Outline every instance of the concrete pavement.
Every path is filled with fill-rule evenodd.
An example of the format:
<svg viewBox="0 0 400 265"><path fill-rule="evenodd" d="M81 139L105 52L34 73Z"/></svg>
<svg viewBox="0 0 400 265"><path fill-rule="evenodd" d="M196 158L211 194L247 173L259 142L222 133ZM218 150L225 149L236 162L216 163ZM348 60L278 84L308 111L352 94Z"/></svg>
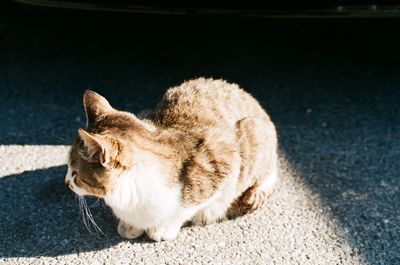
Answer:
<svg viewBox="0 0 400 265"><path fill-rule="evenodd" d="M398 89L400 82L397 46L385 22L342 21L308 22L258 20L170 18L162 17L158 23L154 16L104 22L104 17L95 16L71 22L48 23L46 19L35 23L8 21L1 23L0 32L0 264L400 264L400 204L399 179L400 163L400 93ZM166 88L197 76L221 77L238 83L255 96L266 107L277 126L280 144L280 181L267 206L251 215L214 225L184 228L175 241L155 243L145 237L129 242L117 236L116 222L108 208L100 201L88 200L93 216L105 235L90 234L84 226L76 198L64 187L65 161L68 147L78 128L84 126L84 115L81 104L81 93L88 88L98 91L108 98L113 106L130 111L137 112L154 106Z"/></svg>

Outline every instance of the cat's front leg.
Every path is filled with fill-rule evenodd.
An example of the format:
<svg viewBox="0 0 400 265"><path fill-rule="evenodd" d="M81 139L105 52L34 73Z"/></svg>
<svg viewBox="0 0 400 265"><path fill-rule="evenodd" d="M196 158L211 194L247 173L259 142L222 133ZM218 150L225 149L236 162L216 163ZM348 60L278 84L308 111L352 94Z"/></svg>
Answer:
<svg viewBox="0 0 400 265"><path fill-rule="evenodd" d="M180 230L181 226L182 225L171 225L173 226L165 227L159 227L147 229L146 228L146 232L149 238L153 240L158 242L163 240L168 241L174 240L177 236Z"/></svg>
<svg viewBox="0 0 400 265"><path fill-rule="evenodd" d="M121 237L128 239L132 239L136 238L140 236L144 233L144 230L133 226L124 222L121 220L120 219L118 226L118 232Z"/></svg>

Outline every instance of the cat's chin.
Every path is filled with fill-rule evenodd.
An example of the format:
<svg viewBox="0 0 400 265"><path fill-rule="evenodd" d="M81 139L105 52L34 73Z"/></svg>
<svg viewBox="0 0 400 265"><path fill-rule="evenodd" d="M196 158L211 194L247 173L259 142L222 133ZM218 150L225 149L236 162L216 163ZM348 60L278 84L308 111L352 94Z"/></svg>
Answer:
<svg viewBox="0 0 400 265"><path fill-rule="evenodd" d="M82 196L91 195L83 189L78 187L75 183L75 179L76 177L72 175L72 171L69 166L68 169L67 173L65 177L65 185L73 192L77 195L80 196Z"/></svg>
<svg viewBox="0 0 400 265"><path fill-rule="evenodd" d="M70 188L76 195L81 196L93 196L95 195L90 194L83 189L80 188L75 185L76 186L71 187L73 188L70 187Z"/></svg>

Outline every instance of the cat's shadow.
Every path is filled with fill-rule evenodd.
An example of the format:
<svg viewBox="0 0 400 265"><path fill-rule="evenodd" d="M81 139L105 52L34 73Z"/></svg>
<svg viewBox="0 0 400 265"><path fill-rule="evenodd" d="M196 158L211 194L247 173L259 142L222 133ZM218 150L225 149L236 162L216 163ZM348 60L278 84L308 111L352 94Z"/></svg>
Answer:
<svg viewBox="0 0 400 265"><path fill-rule="evenodd" d="M94 232L93 226L91 234L84 225L79 208L78 198L64 186L64 175L66 171L66 165L37 170L24 172L20 174L7 176L0 179L0 246L0 257L22 257L55 256L97 250L107 248L124 240L118 236L116 229L117 222L110 209L101 202L94 199L87 199L88 205L91 206L91 211L96 222L104 234ZM133 242L149 243L148 239L141 237Z"/></svg>

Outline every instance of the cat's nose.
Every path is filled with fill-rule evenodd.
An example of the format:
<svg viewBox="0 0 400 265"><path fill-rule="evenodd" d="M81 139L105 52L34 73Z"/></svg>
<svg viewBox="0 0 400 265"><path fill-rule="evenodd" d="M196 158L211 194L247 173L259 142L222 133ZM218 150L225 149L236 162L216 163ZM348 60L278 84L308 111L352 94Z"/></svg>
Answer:
<svg viewBox="0 0 400 265"><path fill-rule="evenodd" d="M65 180L64 185L65 183L65 185L68 189L72 190L72 188L70 184L70 181L69 180Z"/></svg>
<svg viewBox="0 0 400 265"><path fill-rule="evenodd" d="M73 177L72 175L73 171L68 167L68 170L65 176L64 182L67 187L71 190L72 190L71 181L73 181Z"/></svg>
<svg viewBox="0 0 400 265"><path fill-rule="evenodd" d="M72 175L67 173L65 177L64 182L65 186L71 190L71 191L73 190L72 187L73 182L72 184L73 178L70 176Z"/></svg>

